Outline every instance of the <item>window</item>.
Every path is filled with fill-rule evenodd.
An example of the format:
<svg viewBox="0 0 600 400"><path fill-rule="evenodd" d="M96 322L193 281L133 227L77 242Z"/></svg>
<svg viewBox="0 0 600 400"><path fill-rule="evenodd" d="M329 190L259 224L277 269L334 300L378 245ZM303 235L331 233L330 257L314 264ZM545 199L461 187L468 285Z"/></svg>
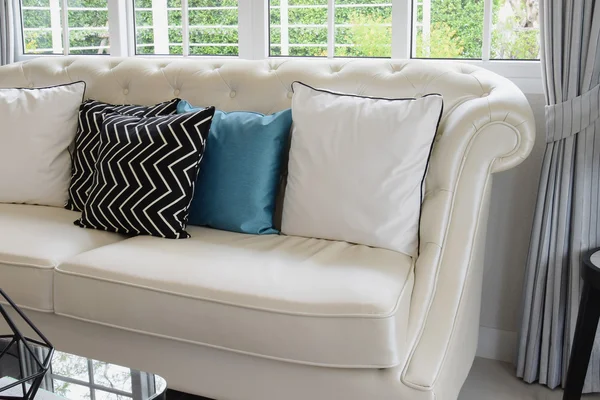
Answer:
<svg viewBox="0 0 600 400"><path fill-rule="evenodd" d="M507 0L493 2L493 15L490 59L510 59L531 60L540 58L539 25L539 0L516 1Z"/></svg>
<svg viewBox="0 0 600 400"><path fill-rule="evenodd" d="M270 4L270 56L306 56L325 57L332 55L339 57L391 57L391 0L337 0L328 4L328 0L272 0ZM331 24L334 32L330 33L329 24Z"/></svg>
<svg viewBox="0 0 600 400"><path fill-rule="evenodd" d="M29 54L110 54L107 0L22 0L23 53Z"/></svg>
<svg viewBox="0 0 600 400"><path fill-rule="evenodd" d="M156 379L153 375L109 363L87 359L73 355L55 351L50 372L45 378L41 386L42 389L52 392L64 398L79 398L93 400L141 400L150 398L157 391L163 391L165 382L161 379Z"/></svg>
<svg viewBox="0 0 600 400"><path fill-rule="evenodd" d="M270 5L270 56L359 57L391 57L391 0L336 0L332 3L325 0L271 0ZM333 31L329 28L331 24Z"/></svg>
<svg viewBox="0 0 600 400"><path fill-rule="evenodd" d="M391 0L352 0L336 0L334 4L335 33L334 37L335 57L391 57L392 41L392 5Z"/></svg>
<svg viewBox="0 0 600 400"><path fill-rule="evenodd" d="M538 59L540 50L539 37L539 0L414 0L413 15L412 58L447 58L470 59ZM486 24L486 14L489 20Z"/></svg>
<svg viewBox="0 0 600 400"><path fill-rule="evenodd" d="M239 56L238 43L238 0L134 0L136 54L215 55L226 56Z"/></svg>
<svg viewBox="0 0 600 400"><path fill-rule="evenodd" d="M12 0L21 3L23 35L23 54L112 54L122 56L135 55L232 56L259 60L265 57L332 57L428 58L490 60L530 60L539 58L539 0L199 0Z"/></svg>
<svg viewBox="0 0 600 400"><path fill-rule="evenodd" d="M328 7L327 0L291 0L291 5L289 0L271 0L270 5L270 56L328 56Z"/></svg>
<svg viewBox="0 0 600 400"><path fill-rule="evenodd" d="M412 51L411 56L416 58L509 59L539 59L538 22L539 0L411 0L413 10L411 44ZM271 0L270 5L270 56L392 57L392 0ZM485 16L491 14L490 24L485 24Z"/></svg>

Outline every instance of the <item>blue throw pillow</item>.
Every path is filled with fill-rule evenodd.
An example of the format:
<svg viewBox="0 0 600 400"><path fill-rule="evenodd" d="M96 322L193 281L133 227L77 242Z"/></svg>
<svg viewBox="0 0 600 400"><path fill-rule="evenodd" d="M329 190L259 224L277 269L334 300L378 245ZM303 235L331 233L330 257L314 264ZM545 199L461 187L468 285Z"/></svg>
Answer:
<svg viewBox="0 0 600 400"><path fill-rule="evenodd" d="M292 121L291 108L268 116L251 112L215 112L207 140L206 149L200 168L194 197L190 208L189 225L209 226L218 229L253 234L274 234L278 233L273 224L273 217L284 155L287 145ZM185 101L178 103L178 114L198 110Z"/></svg>

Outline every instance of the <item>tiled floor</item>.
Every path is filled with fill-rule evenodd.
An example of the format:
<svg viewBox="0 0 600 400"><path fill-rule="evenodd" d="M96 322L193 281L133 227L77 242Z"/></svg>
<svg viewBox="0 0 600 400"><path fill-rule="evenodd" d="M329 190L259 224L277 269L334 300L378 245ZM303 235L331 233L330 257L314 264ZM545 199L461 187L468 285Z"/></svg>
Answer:
<svg viewBox="0 0 600 400"><path fill-rule="evenodd" d="M509 364L477 357L470 374L458 400L558 400L562 399L562 390L550 390L540 385L535 384L531 385L526 383L514 377L514 367ZM175 391L169 391L167 395L167 400L210 400ZM600 395L587 395L582 398L586 400L600 400Z"/></svg>

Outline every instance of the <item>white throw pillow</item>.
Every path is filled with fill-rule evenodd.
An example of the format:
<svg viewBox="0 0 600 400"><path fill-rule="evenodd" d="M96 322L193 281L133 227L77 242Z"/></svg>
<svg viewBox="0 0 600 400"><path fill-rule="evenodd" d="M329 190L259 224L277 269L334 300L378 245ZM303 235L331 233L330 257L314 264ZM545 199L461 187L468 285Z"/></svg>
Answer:
<svg viewBox="0 0 600 400"><path fill-rule="evenodd" d="M418 235L423 182L433 142L443 109L442 95L432 94L416 99L382 99L335 93L310 87L297 81L293 85L292 115L293 121L288 177L283 209L282 230L284 234L345 241L398 251L413 256L418 253Z"/></svg>
<svg viewBox="0 0 600 400"><path fill-rule="evenodd" d="M0 203L26 203L61 207L66 204L70 176L71 162L69 147L74 139L77 128L79 107L84 97L85 87L84 81L70 84L38 89L0 89Z"/></svg>

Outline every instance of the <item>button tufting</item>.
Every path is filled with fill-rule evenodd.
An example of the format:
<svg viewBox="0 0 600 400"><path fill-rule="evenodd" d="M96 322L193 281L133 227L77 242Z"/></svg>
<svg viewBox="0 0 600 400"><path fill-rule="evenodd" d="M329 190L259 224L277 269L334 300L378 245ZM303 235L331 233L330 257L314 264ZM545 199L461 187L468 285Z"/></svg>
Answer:
<svg viewBox="0 0 600 400"><path fill-rule="evenodd" d="M129 93L129 91L126 87L123 91L124 96L125 95L128 95Z"/></svg>
<svg viewBox="0 0 600 400"><path fill-rule="evenodd" d="M293 98L293 92L289 91L287 94L287 96L290 100L291 99Z"/></svg>
<svg viewBox="0 0 600 400"><path fill-rule="evenodd" d="M413 96L416 98L420 98L424 95L421 93L417 93Z"/></svg>
<svg viewBox="0 0 600 400"><path fill-rule="evenodd" d="M230 94L230 98L234 98L236 95L236 91L231 91Z"/></svg>
<svg viewBox="0 0 600 400"><path fill-rule="evenodd" d="M29 88L33 88L34 86L33 82L32 84L31 82L29 85Z"/></svg>
<svg viewBox="0 0 600 400"><path fill-rule="evenodd" d="M176 96L179 96L180 92L179 88L178 90L177 88L174 92L175 97Z"/></svg>
<svg viewBox="0 0 600 400"><path fill-rule="evenodd" d="M488 94L490 93L486 92L482 94L481 97L486 97L490 95Z"/></svg>

